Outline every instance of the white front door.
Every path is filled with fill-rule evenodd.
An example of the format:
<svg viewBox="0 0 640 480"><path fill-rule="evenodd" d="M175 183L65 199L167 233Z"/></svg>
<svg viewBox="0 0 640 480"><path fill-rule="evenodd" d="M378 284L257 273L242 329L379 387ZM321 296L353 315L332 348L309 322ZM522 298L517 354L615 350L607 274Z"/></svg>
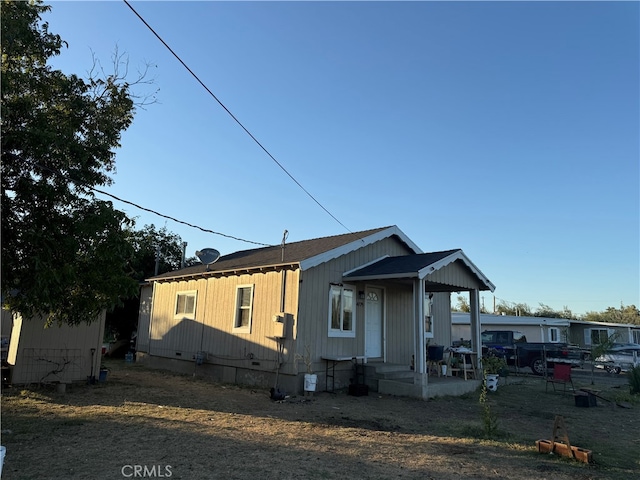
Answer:
<svg viewBox="0 0 640 480"><path fill-rule="evenodd" d="M372 288L367 288L365 295L365 356L369 358L383 358L383 293L382 289Z"/></svg>

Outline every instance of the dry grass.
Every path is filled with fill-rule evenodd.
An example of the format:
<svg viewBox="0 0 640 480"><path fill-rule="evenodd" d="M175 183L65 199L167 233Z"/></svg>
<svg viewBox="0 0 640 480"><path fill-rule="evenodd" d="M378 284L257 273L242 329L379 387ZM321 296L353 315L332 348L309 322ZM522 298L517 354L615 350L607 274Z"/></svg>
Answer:
<svg viewBox="0 0 640 480"><path fill-rule="evenodd" d="M350 479L520 479L637 479L640 471L640 419L638 402L630 408L614 408L600 400L597 408L576 408L572 395L546 394L542 379L515 376L489 396L491 411L498 416L498 431L494 438L486 438L478 394L426 401L373 394L365 397L320 393L311 398L295 397L282 402L271 402L267 391L211 383L206 380L144 369L141 365L114 362L106 385L74 385L63 395L48 387L35 390L8 389L2 392L2 443L7 449L2 479L112 479L135 478L133 466L139 465L138 478L211 479ZM550 437L556 414L564 417L572 444L593 451L594 464L588 465L550 455L538 454L534 441ZM605 397L635 401L626 393L629 389L596 385Z"/></svg>

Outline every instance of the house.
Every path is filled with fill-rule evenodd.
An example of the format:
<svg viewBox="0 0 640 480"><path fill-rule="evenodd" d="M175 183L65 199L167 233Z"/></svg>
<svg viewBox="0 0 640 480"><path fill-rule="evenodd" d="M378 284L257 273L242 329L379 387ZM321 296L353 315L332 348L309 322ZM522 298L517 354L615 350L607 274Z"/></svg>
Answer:
<svg viewBox="0 0 640 480"><path fill-rule="evenodd" d="M11 384L69 383L87 380L91 376L98 376L101 359L101 349L105 326L105 313L103 312L95 321L74 326L65 325L59 326L55 324L47 328L43 317L24 318L19 314L14 313L8 351L9 376Z"/></svg>
<svg viewBox="0 0 640 480"><path fill-rule="evenodd" d="M605 322L594 322L572 319L523 316L517 316L486 314L482 313L479 318L483 330L513 330L523 332L526 336L528 341L533 342L567 343L578 346L584 350L589 350L596 344L608 339L618 343L640 343L640 325ZM469 313L453 312L452 317L452 331L454 339L469 339L471 334L471 322Z"/></svg>
<svg viewBox="0 0 640 480"><path fill-rule="evenodd" d="M569 343L571 321L567 319L540 317L501 315L480 313L481 330L510 330L523 332L529 342L562 343ZM470 314L462 312L452 312L452 332L454 340L465 339L471 339Z"/></svg>
<svg viewBox="0 0 640 480"><path fill-rule="evenodd" d="M450 292L470 291L474 332L472 344L480 346L479 311L479 290L494 290L494 286L460 249L425 253L395 225L364 231L242 251L223 256L214 264L193 266L153 277L143 288L137 338L137 359L152 366L208 376L218 381L263 386L277 386L289 392L301 392L306 368L301 358L309 352L309 369L318 375L320 387L342 388L348 386L354 375L353 357L366 362L366 383L376 391L428 398L436 394L435 384L430 390L426 360L427 344L451 345ZM394 368L402 370L403 381L393 382L377 374L378 370L388 372ZM456 392L477 388L478 380L451 387Z"/></svg>
<svg viewBox="0 0 640 480"><path fill-rule="evenodd" d="M579 345L585 349L589 349L607 339L617 343L631 343L640 344L640 325L618 323L606 322L592 322L576 320L571 320L571 325L570 342Z"/></svg>

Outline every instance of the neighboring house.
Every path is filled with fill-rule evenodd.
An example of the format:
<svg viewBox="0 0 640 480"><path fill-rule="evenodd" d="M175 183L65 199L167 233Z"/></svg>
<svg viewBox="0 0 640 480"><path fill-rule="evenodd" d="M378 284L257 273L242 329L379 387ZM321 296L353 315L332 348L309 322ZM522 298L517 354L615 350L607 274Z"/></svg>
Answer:
<svg viewBox="0 0 640 480"><path fill-rule="evenodd" d="M414 360L413 381L404 393L424 398L430 396L426 371L426 344L451 345L450 292L469 291L475 324L473 344L480 345L479 292L496 288L460 250L424 253L396 226L237 252L223 256L215 264L194 266L152 277L142 290L137 342L137 358L153 366L206 375L223 382L268 386L276 385L290 392L301 391L306 365L299 359L308 350L311 354L311 367L319 376L319 387L325 386L329 358L366 357L367 366L397 365L407 370ZM350 361L335 364L335 388L346 387L354 373ZM382 383L372 386L383 391Z"/></svg>
<svg viewBox="0 0 640 480"><path fill-rule="evenodd" d="M63 383L86 381L91 375L98 377L101 359L101 350L105 325L105 312L90 324L84 323L74 326L55 324L45 329L45 320L40 317L25 319L19 314L13 314L13 323L8 351L8 361L10 372L10 380L12 384L33 384L58 382Z"/></svg>
<svg viewBox="0 0 640 480"><path fill-rule="evenodd" d="M528 342L563 343L569 342L571 321L567 319L540 317L500 315L480 313L481 330L510 330L522 332L526 337ZM462 339L466 340L471 339L470 314L462 312L452 312L452 332L454 340L458 340Z"/></svg>
<svg viewBox="0 0 640 480"><path fill-rule="evenodd" d="M479 317L483 330L512 330L524 332L529 342L565 342L589 350L595 345L609 338L618 343L640 343L640 325L605 322L592 322L570 319L524 316L513 316L486 314L482 313ZM471 334L469 313L453 312L452 317L452 330L454 339L469 339Z"/></svg>
<svg viewBox="0 0 640 480"><path fill-rule="evenodd" d="M592 322L572 320L570 338L571 343L579 344L583 348L589 349L601 342L608 339L618 343L631 343L640 344L640 325L615 323L609 322Z"/></svg>

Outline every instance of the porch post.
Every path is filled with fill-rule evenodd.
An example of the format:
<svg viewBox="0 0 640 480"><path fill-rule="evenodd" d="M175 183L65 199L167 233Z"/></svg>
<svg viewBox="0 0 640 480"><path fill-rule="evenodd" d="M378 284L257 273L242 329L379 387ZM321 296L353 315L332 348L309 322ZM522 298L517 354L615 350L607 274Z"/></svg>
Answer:
<svg viewBox="0 0 640 480"><path fill-rule="evenodd" d="M425 335L424 312L424 279L415 279L413 289L414 287L415 313L414 323L415 333L415 352L414 371L418 374L426 374L426 356Z"/></svg>
<svg viewBox="0 0 640 480"><path fill-rule="evenodd" d="M478 353L479 362L482 356L481 329L480 331L480 315L479 292L478 290L470 290L470 315L471 337L471 350Z"/></svg>

